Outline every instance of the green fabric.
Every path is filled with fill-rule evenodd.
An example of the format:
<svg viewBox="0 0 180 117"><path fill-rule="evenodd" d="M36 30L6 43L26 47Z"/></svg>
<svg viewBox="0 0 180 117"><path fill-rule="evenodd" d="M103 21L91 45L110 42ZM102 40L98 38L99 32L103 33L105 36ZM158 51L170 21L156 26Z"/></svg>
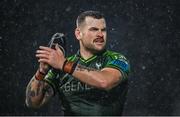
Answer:
<svg viewBox="0 0 180 117"><path fill-rule="evenodd" d="M112 89L107 91L90 86L81 82L72 76L64 73L59 74L58 78L57 75L53 75L52 71L50 71L45 79L46 79L46 81L51 83L58 92L62 101L62 105L64 110L66 114L83 115L121 115L123 108L124 103L126 99L126 95L128 88L127 77L130 71L130 67L127 59L121 54L114 52L110 51L106 51L100 55L96 55L86 60L82 58L78 54L68 57L69 62L70 61L78 61L78 64L84 65L84 66L93 68L101 70L102 69L106 67L109 67L114 68L118 70L122 73L123 77L123 80L117 86Z"/></svg>

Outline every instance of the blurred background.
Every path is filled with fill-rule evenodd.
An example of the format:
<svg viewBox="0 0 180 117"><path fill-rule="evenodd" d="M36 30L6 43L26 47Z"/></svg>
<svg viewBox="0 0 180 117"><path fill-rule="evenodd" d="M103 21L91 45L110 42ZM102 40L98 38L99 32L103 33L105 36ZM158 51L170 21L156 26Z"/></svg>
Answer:
<svg viewBox="0 0 180 117"><path fill-rule="evenodd" d="M129 59L131 66L131 73L129 79L129 90L127 99L124 110L123 115L173 115L180 115L180 81L179 77L180 69L180 32L179 28L180 24L180 0L1 0L0 3L0 58L1 62L0 69L1 73L0 78L0 115L61 115L60 102L56 96L49 104L39 110L29 109L25 106L25 90L26 86L38 67L38 63L34 53L40 45L47 45L53 34L57 32L64 32L67 36L67 51L69 56L78 50L79 47L78 42L75 38L74 33L75 25L75 21L79 13L88 10L97 10L103 12L107 20L108 32L108 49L114 50L123 54Z"/></svg>

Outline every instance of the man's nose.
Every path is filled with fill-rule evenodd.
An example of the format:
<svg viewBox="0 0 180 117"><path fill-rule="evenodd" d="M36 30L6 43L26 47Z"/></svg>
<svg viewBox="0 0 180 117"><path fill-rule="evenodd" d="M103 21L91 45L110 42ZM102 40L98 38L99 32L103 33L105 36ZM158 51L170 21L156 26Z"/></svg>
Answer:
<svg viewBox="0 0 180 117"><path fill-rule="evenodd" d="M103 37L104 36L102 31L101 30L97 32L99 33L97 35L101 37Z"/></svg>

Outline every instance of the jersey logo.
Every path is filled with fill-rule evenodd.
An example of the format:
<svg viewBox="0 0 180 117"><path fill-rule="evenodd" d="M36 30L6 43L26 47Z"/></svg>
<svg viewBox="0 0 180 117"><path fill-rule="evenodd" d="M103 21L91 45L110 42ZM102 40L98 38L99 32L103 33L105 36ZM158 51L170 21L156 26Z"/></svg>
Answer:
<svg viewBox="0 0 180 117"><path fill-rule="evenodd" d="M129 65L128 64L125 60L121 59L120 60L118 59L116 60L114 60L110 63L112 64L119 67L120 68L124 71L127 71L129 69Z"/></svg>
<svg viewBox="0 0 180 117"><path fill-rule="evenodd" d="M99 69L101 69L99 68L103 65L100 63L96 63L96 68Z"/></svg>

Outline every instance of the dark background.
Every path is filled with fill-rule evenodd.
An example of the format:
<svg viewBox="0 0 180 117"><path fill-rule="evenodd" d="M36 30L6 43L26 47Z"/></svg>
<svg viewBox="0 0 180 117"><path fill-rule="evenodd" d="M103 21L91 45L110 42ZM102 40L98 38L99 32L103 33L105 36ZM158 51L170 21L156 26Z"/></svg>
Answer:
<svg viewBox="0 0 180 117"><path fill-rule="evenodd" d="M25 88L38 66L37 60L35 57L35 52L39 45L46 45L54 33L58 32L62 32L66 34L68 38L68 56L78 50L78 42L75 38L74 33L75 25L75 21L79 13L86 10L98 10L104 13L107 19L108 30L109 34L108 48L115 51L120 52L128 58L130 62L132 71L129 80L129 92L123 115L180 115L180 82L179 77L180 69L179 65L180 53L179 51L180 47L179 37L180 30L178 30L180 22L180 4L179 0L53 0L1 0L0 3L0 44L1 62L0 69L1 73L0 78L0 115L61 115L61 111L59 107L60 103L56 97L46 106L38 110L28 109L25 105Z"/></svg>

